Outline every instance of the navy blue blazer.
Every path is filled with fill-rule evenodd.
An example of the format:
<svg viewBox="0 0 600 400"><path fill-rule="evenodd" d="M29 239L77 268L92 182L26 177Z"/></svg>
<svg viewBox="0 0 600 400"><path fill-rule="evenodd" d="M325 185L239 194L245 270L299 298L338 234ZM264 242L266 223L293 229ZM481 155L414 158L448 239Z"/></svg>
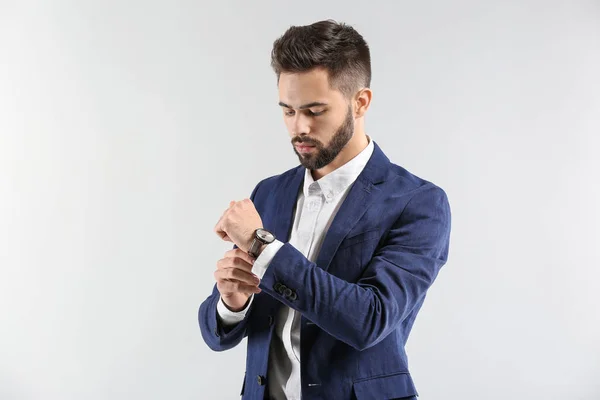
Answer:
<svg viewBox="0 0 600 400"><path fill-rule="evenodd" d="M244 400L262 400L265 395L270 341L274 332L274 318L282 303L301 313L301 386L303 399L385 399L415 396L417 392L409 371L405 346L416 316L440 269L447 262L451 224L451 214L447 196L441 188L412 174L403 168L391 163L376 143L373 154L353 185L328 230L316 263L312 262L287 242L290 236L298 194L304 180L304 168L299 166L279 175L262 180L250 194L266 228L285 244L275 256L260 283L261 292L255 298L244 320L231 328L225 328L220 322L216 311L219 294L215 285L212 293L199 307L198 317L202 338L213 351L223 351L235 347L247 336L246 373L241 387Z"/></svg>

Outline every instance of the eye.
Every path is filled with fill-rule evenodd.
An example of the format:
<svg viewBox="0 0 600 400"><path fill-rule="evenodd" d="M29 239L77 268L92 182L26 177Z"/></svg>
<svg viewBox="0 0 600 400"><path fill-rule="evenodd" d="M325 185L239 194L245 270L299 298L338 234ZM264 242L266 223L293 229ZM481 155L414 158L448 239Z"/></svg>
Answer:
<svg viewBox="0 0 600 400"><path fill-rule="evenodd" d="M307 110L304 112L309 115L307 116L315 117L319 116L325 113L326 110L321 111L317 111ZM288 116L292 116L295 115L295 111L292 109L284 109L284 115Z"/></svg>

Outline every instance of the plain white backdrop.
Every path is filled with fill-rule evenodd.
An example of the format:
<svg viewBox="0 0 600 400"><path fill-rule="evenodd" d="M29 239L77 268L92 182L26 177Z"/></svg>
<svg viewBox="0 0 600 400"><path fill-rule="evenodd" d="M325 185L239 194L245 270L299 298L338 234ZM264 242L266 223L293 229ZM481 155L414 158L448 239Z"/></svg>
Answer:
<svg viewBox="0 0 600 400"><path fill-rule="evenodd" d="M289 27L328 18L349 23L364 35L372 50L374 99L366 120L367 132L394 162L446 189L454 214L449 262L430 291L408 344L411 371L423 400L537 399L600 400L600 2L596 1L466 1L388 2L174 1L58 1L32 2L0 1L0 399L234 399L239 395L244 369L246 341L231 351L213 354L201 339L196 310L212 289L215 263L229 247L211 231L230 200L246 198L259 180L298 165L279 110L275 77L269 65L272 42Z"/></svg>

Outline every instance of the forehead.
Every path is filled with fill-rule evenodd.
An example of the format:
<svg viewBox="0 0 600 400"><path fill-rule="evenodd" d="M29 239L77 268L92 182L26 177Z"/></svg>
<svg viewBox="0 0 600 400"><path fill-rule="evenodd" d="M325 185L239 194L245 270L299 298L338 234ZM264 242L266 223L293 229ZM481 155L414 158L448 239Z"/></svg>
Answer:
<svg viewBox="0 0 600 400"><path fill-rule="evenodd" d="M281 73L278 84L280 101L295 107L308 103L318 101L318 102L335 103L344 101L342 93L330 87L328 77L327 71L323 69L314 69L309 71L297 73Z"/></svg>

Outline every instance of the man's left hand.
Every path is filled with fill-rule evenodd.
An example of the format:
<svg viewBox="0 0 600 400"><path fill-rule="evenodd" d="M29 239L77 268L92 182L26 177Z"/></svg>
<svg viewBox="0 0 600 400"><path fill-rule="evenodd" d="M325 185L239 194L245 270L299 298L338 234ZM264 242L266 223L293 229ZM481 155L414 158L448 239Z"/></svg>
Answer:
<svg viewBox="0 0 600 400"><path fill-rule="evenodd" d="M214 229L215 233L225 241L233 242L237 247L246 252L248 251L252 242L255 229L262 228L262 220L253 203L250 199L246 199L239 201L234 201L230 202L229 208L224 212Z"/></svg>

